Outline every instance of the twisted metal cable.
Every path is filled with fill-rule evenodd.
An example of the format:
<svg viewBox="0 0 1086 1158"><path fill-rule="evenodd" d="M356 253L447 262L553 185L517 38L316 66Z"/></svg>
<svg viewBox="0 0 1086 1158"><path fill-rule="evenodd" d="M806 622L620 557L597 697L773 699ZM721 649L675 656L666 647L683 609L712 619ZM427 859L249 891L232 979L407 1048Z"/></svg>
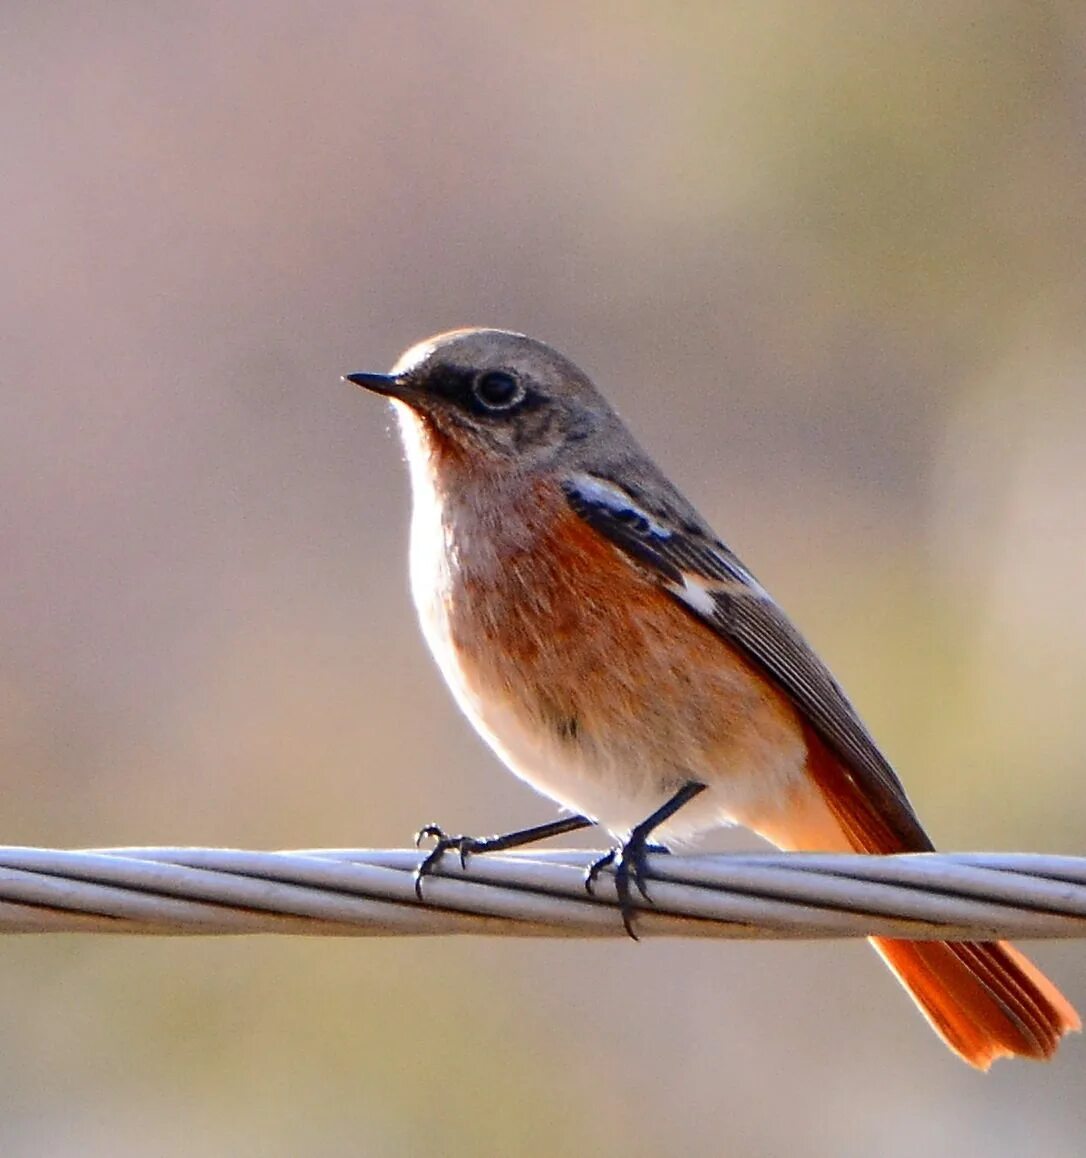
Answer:
<svg viewBox="0 0 1086 1158"><path fill-rule="evenodd" d="M424 883L422 903L416 898L414 875L423 855L413 850L250 851L202 848L132 848L77 850L0 847L0 933L73 932L167 934L433 935L459 933L523 936L624 937L612 876L604 872L592 897L584 890L584 871L600 854L576 849L474 855L463 869L456 854L447 854ZM1029 854L919 854L882 857L847 855L753 853L721 855L650 855L646 883L651 903L636 895L638 934L738 938L827 938L877 935L908 939L1064 938L1086 936L1086 858Z"/></svg>

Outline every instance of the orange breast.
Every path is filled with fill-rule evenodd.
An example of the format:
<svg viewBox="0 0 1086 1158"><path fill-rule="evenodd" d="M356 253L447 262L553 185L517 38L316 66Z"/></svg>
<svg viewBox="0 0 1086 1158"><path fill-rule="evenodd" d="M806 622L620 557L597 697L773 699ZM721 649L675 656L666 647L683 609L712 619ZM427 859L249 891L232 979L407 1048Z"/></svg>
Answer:
<svg viewBox="0 0 1086 1158"><path fill-rule="evenodd" d="M709 783L698 828L733 820L743 821L763 796L790 795L802 773L807 750L796 713L789 700L744 657L679 606L643 571L571 511L558 487L540 483L504 508L500 524L488 527L486 534L501 537L500 566L473 566L471 545L465 541L450 596L449 633L465 679L480 701L503 696L522 728L538 731L540 768L517 769L535 784L554 778L556 753L566 752L572 772L583 781L597 774L616 790L659 802L688 779ZM575 788L563 795L544 787L566 803L579 803Z"/></svg>

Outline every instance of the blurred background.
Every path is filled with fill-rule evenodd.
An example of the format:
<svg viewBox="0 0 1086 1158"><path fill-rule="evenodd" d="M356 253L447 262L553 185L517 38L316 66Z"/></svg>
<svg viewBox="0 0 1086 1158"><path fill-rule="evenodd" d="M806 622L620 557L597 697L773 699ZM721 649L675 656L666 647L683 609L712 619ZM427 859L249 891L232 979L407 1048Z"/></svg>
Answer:
<svg viewBox="0 0 1086 1158"><path fill-rule="evenodd" d="M898 767L934 837L944 848L1086 852L1086 602L1086 245L1086 14L1071 0L680 4L412 2L8 3L0 9L0 229L0 744L5 843L89 846L184 843L260 847L403 845L423 821L480 834L551 819L553 807L505 774L456 713L418 637L406 587L407 482L387 411L338 375L387 367L406 344L464 323L516 328L552 342L592 373L655 456L781 600L835 669ZM1086 1043L1071 1039L1050 1067L1001 1063L983 1080L946 1053L863 944L187 941L9 937L0 956L0 1150L9 1155L648 1155L1082 1154ZM1080 942L1031 950L1080 1008L1086 1007L1086 948ZM757 840L736 832L706 846L752 848Z"/></svg>

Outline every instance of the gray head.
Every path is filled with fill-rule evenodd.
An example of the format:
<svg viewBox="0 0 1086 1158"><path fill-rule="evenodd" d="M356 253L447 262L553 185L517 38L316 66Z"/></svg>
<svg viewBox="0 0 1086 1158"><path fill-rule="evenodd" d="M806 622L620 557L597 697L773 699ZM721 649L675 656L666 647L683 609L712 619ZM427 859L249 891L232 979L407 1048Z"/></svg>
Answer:
<svg viewBox="0 0 1086 1158"><path fill-rule="evenodd" d="M347 380L384 395L409 408L431 439L440 440L450 452L460 451L477 461L484 458L491 467L540 465L576 453L576 448L608 430L624 431L619 420L586 376L569 360L545 344L517 333L492 329L459 329L427 339L406 350L388 375L364 373L346 375Z"/></svg>

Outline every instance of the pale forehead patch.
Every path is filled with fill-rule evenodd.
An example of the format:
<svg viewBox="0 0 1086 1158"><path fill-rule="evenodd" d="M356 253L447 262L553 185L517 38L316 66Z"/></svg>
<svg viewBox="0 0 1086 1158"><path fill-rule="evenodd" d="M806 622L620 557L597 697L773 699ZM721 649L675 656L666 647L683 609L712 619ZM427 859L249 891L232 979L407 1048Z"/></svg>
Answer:
<svg viewBox="0 0 1086 1158"><path fill-rule="evenodd" d="M507 355L512 355L508 348L510 341L535 347L539 345L519 332L487 328L467 327L441 333L422 340L411 347L401 355L391 372L396 375L409 373L430 358L440 347L459 347L462 354L466 348L469 362L480 357L484 359L497 348L505 350Z"/></svg>
<svg viewBox="0 0 1086 1158"><path fill-rule="evenodd" d="M436 348L436 343L434 339L425 339L415 344L403 353L392 368L391 374L397 376L408 373L422 363L431 356Z"/></svg>

